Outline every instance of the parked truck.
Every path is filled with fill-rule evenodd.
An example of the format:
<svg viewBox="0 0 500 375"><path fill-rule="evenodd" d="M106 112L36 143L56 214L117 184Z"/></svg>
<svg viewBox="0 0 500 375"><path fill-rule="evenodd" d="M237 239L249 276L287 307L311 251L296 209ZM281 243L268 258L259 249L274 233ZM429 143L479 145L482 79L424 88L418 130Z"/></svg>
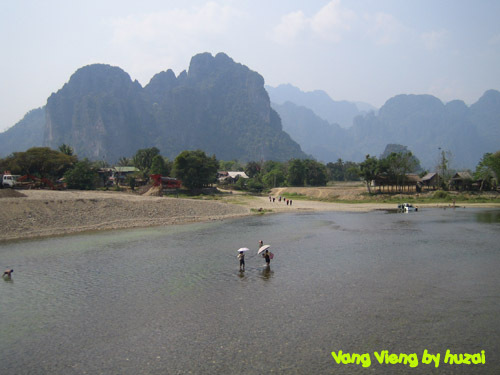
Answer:
<svg viewBox="0 0 500 375"><path fill-rule="evenodd" d="M17 180L20 176L19 175L5 174L4 174L2 178L2 185L3 187L7 187L14 188L17 184Z"/></svg>

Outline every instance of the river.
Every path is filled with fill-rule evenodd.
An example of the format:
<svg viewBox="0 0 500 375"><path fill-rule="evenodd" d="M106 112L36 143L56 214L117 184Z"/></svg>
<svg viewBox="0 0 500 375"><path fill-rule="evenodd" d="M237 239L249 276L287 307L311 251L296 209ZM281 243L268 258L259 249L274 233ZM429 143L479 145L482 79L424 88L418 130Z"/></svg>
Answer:
<svg viewBox="0 0 500 375"><path fill-rule="evenodd" d="M382 211L363 213L334 212L266 215L225 221L153 228L100 232L0 244L0 266L14 268L11 280L0 280L0 367L5 374L348 374L356 373L405 374L500 374L500 209L446 209L428 208L416 213L405 214ZM452 353L484 354L485 364L450 364L444 362L447 349ZM374 353L380 354L385 350L394 354L416 354L418 365L410 368L410 363L379 363ZM340 351L367 355L372 363L345 364L332 357ZM264 267L264 260L255 255L260 239L270 245L275 256L269 268ZM251 248L246 257L246 272L239 272L236 249L244 246ZM439 365L422 363L424 350L433 355L440 354Z"/></svg>

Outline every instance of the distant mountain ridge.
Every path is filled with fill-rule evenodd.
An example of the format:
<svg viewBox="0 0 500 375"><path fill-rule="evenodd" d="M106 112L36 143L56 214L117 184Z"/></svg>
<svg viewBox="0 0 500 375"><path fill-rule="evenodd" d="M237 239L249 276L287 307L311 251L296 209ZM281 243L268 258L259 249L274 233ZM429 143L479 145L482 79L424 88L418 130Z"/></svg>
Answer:
<svg viewBox="0 0 500 375"><path fill-rule="evenodd" d="M325 92L304 93L290 85L282 85L277 88L265 87L263 77L222 53L213 56L207 52L193 57L188 70L176 75L170 70L157 73L144 88L120 68L102 64L90 65L77 70L60 90L50 96L45 106L31 111L13 127L0 134L0 157L35 146L45 145L56 149L63 143L72 146L80 157L113 162L122 156L131 157L139 148L158 147L163 155L174 159L182 150L201 149L221 160L285 160L312 156L323 162L335 161L339 158L357 162L362 161L366 154L380 155L388 144L404 145L419 159L423 168L432 169L437 163L439 150L452 151L452 167L474 169L484 153L500 150L500 91L489 90L475 103L469 106L459 99L446 103L431 95L398 95L390 99L377 111L361 112L355 103L332 101ZM346 108L350 115L354 115L353 105L358 112L352 120L352 126L345 128L327 117L341 108Z"/></svg>
<svg viewBox="0 0 500 375"><path fill-rule="evenodd" d="M343 128L348 128L352 126L354 118L359 115L372 111L376 111L376 108L366 103L356 103L345 101L335 101L325 92L321 90L317 90L309 92L303 92L298 88L290 84L283 84L276 87L265 86L269 94L272 103L281 105L287 102L291 102L297 105L309 108L313 110L315 114L332 124L338 124Z"/></svg>
<svg viewBox="0 0 500 375"><path fill-rule="evenodd" d="M139 148L157 147L165 157L174 158L183 150L201 149L210 155L215 154L219 160L286 160L306 157L300 146L283 131L280 118L270 105L269 97L264 88L264 80L260 75L222 53L213 56L207 52L192 57L188 71L181 72L177 78L171 70L156 74L144 88L120 68L102 64L95 64L79 68L61 89L49 97L45 106L43 127L32 134L40 141L37 145L44 145L56 149L63 143L71 146L79 157L114 162L121 157L131 157ZM10 137L11 149L4 147L5 138L27 124L26 118L0 136L0 153L5 156L5 151L23 150L23 140Z"/></svg>
<svg viewBox="0 0 500 375"><path fill-rule="evenodd" d="M283 128L303 147L304 151L325 162L336 160L335 157L358 162L363 160L366 154L380 155L386 146L391 143L404 145L418 157L424 168L431 169L436 165L440 149L450 151L453 157L452 163L458 168L475 168L484 153L500 150L500 92L488 89L478 101L469 107L463 101L455 100L446 104L434 96L428 95L398 95L388 100L380 109L378 114L370 113L355 117L353 126L347 129L342 128L336 124L329 123L310 109L290 102L281 105L273 104L283 121ZM315 149L314 145L321 146Z"/></svg>

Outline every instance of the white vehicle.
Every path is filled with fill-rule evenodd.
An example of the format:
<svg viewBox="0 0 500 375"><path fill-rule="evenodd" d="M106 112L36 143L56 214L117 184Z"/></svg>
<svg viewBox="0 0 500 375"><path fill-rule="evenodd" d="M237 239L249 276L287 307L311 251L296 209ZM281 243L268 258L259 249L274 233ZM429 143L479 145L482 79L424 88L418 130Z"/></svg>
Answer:
<svg viewBox="0 0 500 375"><path fill-rule="evenodd" d="M2 183L3 187L8 187L13 188L17 183L17 179L21 176L17 175L5 174L2 178Z"/></svg>
<svg viewBox="0 0 500 375"><path fill-rule="evenodd" d="M408 203L405 203L398 205L398 209L404 212L414 212L418 211L418 207Z"/></svg>

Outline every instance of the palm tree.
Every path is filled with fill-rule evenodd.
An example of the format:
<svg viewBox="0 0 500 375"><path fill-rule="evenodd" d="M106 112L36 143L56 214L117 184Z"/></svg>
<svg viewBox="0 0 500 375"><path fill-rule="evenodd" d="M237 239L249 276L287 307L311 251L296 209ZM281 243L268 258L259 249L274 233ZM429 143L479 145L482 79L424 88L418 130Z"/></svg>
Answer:
<svg viewBox="0 0 500 375"><path fill-rule="evenodd" d="M63 143L63 144L58 147L59 151L64 154L70 156L72 156L74 151L72 147Z"/></svg>

